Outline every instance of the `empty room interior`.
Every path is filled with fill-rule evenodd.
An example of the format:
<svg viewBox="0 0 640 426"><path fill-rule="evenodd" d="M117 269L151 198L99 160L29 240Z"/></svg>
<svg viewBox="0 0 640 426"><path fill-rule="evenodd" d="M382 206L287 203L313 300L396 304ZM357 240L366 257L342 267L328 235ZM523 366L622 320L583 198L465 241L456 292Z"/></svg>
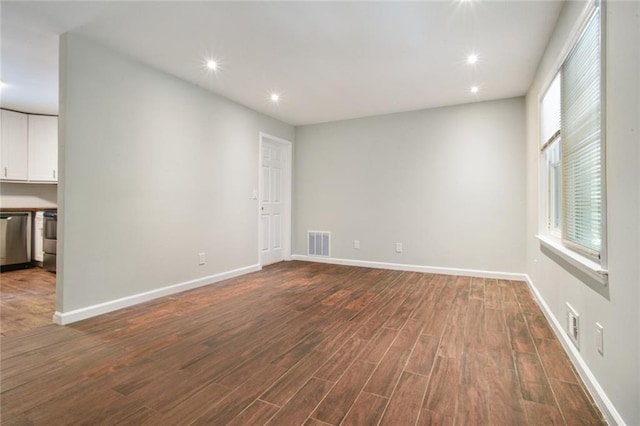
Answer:
<svg viewBox="0 0 640 426"><path fill-rule="evenodd" d="M0 276L0 420L1 424L422 425L640 425L640 1L604 0L495 1L473 0L351 2L1 1L0 54L2 269Z"/></svg>

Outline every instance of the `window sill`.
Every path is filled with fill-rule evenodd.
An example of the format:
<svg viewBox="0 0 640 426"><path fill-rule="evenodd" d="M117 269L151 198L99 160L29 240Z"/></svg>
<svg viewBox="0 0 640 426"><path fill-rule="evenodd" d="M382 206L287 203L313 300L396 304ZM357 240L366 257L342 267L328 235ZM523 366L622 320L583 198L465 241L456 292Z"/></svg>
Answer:
<svg viewBox="0 0 640 426"><path fill-rule="evenodd" d="M550 250L561 258L591 277L601 284L606 286L608 283L608 270L603 268L598 263L586 258L562 245L561 243L548 236L542 235L538 235L536 236L542 245Z"/></svg>

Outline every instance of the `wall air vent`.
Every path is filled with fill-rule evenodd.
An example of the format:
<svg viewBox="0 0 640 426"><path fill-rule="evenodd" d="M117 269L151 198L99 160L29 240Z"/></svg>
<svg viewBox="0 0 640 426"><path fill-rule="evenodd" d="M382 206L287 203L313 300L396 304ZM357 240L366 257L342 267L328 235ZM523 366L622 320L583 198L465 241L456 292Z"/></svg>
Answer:
<svg viewBox="0 0 640 426"><path fill-rule="evenodd" d="M326 231L308 231L308 255L313 256L319 256L330 257L330 246L331 236L330 232Z"/></svg>

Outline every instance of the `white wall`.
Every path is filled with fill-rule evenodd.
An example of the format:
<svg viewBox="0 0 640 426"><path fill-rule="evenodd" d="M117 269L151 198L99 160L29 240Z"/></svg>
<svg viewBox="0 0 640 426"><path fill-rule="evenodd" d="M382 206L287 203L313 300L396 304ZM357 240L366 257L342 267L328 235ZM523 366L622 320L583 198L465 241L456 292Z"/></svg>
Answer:
<svg viewBox="0 0 640 426"><path fill-rule="evenodd" d="M260 130L292 141L293 128L178 79L131 60L79 35L67 34L61 38L60 79L60 176L59 193L61 249L58 278L58 311L62 313L257 264L258 256L257 201L252 199L252 191L258 187L258 139ZM207 264L197 266L200 251L206 253Z"/></svg>
<svg viewBox="0 0 640 426"><path fill-rule="evenodd" d="M57 205L57 185L53 184L10 183L2 183L0 186L0 207L5 208L55 208Z"/></svg>
<svg viewBox="0 0 640 426"><path fill-rule="evenodd" d="M295 237L294 254L307 254L306 230L324 230L332 232L331 256L335 258L415 265L517 273L524 272L524 235L525 202L524 148L525 128L524 98L512 99L425 110L299 127L296 131L294 195ZM403 253L395 253L395 242L403 243ZM354 239L360 240L361 249L353 249Z"/></svg>
<svg viewBox="0 0 640 426"><path fill-rule="evenodd" d="M582 335L579 356L591 372L623 420L630 425L640 424L640 274L639 266L640 262L640 154L639 150L640 110L639 104L640 92L640 21L640 2L607 2L606 61L606 162L609 269L609 286L605 287L580 279L542 252L535 236L538 229L538 177L539 145L538 133L539 97L556 71L564 48L585 4L581 2L566 2L554 33L527 97L527 272L553 315L560 323L564 325L565 303L569 302L581 316ZM595 341L595 322L604 325L604 357L597 353Z"/></svg>

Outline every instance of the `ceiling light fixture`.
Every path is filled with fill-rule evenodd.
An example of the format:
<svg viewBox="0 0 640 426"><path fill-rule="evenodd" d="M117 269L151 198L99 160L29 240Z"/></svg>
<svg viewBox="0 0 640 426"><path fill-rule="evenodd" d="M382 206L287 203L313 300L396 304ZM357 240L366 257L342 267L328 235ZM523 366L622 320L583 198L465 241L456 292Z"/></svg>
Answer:
<svg viewBox="0 0 640 426"><path fill-rule="evenodd" d="M473 92L474 94L478 93L479 89L479 87L477 86L472 86L470 90L472 94Z"/></svg>
<svg viewBox="0 0 640 426"><path fill-rule="evenodd" d="M212 59L208 59L206 63L207 68L213 71L216 71L218 67L218 65L216 61Z"/></svg>
<svg viewBox="0 0 640 426"><path fill-rule="evenodd" d="M473 64L477 63L478 59L478 55L474 53L469 55L468 55L467 59L467 63L469 64Z"/></svg>
<svg viewBox="0 0 640 426"><path fill-rule="evenodd" d="M276 93L272 93L270 96L271 101L276 102L276 103L280 100L280 96Z"/></svg>

